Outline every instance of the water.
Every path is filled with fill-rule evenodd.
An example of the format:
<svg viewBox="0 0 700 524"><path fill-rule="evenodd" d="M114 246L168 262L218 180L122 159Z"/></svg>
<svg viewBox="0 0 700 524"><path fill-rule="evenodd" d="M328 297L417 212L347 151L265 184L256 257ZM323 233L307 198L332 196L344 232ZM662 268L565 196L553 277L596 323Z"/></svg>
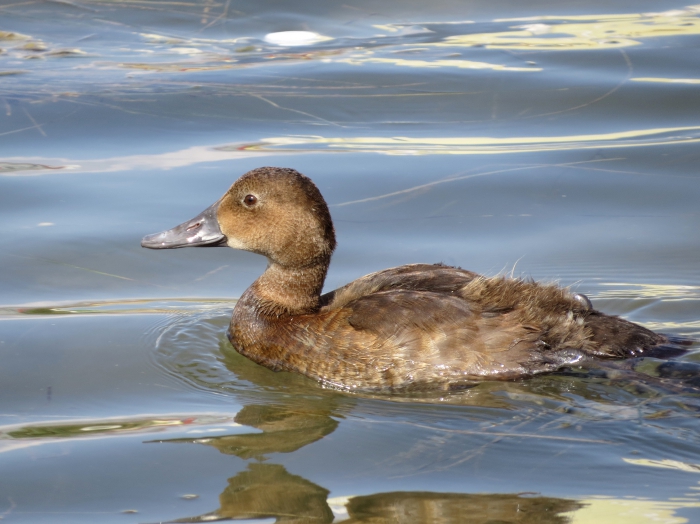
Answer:
<svg viewBox="0 0 700 524"><path fill-rule="evenodd" d="M322 389L308 379L262 369L233 352L223 334L235 300L262 271L266 262L256 255L223 249L152 252L138 247L141 236L173 226L207 208L240 174L260 165L292 166L315 180L331 206L339 241L325 288L332 289L369 272L404 263L441 261L488 274L507 272L560 282L590 296L597 308L673 335L700 338L700 221L698 217L700 141L700 7L670 1L488 2L248 2L233 0L140 1L98 0L14 2L0 2L0 206L2 237L0 288L0 517L6 522L194 522L232 518L260 522L364 522L679 523L700 521L699 354L697 347L670 362L644 358L629 368L543 377L521 382L488 382L454 395L386 398L349 395Z"/></svg>

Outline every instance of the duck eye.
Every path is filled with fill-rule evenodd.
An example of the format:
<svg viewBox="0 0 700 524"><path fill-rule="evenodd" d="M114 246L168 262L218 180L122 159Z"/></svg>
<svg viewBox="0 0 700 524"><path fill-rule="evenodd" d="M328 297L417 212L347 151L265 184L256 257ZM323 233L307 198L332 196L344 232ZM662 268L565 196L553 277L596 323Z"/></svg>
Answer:
<svg viewBox="0 0 700 524"><path fill-rule="evenodd" d="M248 206L252 206L256 204L258 200L258 199L255 195L249 194L244 197L243 202Z"/></svg>

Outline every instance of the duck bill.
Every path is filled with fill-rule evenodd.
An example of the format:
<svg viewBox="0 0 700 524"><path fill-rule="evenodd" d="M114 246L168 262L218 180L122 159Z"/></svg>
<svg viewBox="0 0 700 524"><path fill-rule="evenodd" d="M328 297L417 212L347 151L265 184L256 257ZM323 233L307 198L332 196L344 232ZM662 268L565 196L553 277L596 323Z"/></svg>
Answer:
<svg viewBox="0 0 700 524"><path fill-rule="evenodd" d="M214 247L227 245L227 239L220 229L217 216L220 201L217 202L192 219L169 230L145 236L141 242L141 247L152 249L171 249L189 247Z"/></svg>

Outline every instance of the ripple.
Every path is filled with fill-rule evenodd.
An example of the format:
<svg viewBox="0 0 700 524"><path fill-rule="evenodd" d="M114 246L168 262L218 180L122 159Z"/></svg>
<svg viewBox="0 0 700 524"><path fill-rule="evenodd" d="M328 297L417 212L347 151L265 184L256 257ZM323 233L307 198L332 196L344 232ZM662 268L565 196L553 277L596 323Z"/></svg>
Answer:
<svg viewBox="0 0 700 524"><path fill-rule="evenodd" d="M263 139L256 143L231 145L218 148L223 151L233 151L326 152L380 153L390 155L445 155L468 154L475 155L592 149L623 148L692 143L700 141L700 126L686 127L642 129L589 135L499 137L479 137L457 136L435 137L386 137L298 136L274 137Z"/></svg>
<svg viewBox="0 0 700 524"><path fill-rule="evenodd" d="M199 413L195 414L147 414L125 417L110 417L90 419L71 419L66 417L56 421L27 424L17 424L0 426L0 454L42 445L77 440L89 440L135 436L141 438L145 435L157 434L170 437L177 436L188 438L199 438L203 435L212 436L223 433L234 434L251 431L234 421L234 417L215 413Z"/></svg>
<svg viewBox="0 0 700 524"><path fill-rule="evenodd" d="M514 382L482 382L467 390L448 393L429 392L407 395L348 394L324 389L310 379L291 373L275 373L246 359L233 350L226 336L233 301L181 299L177 300L145 300L90 302L4 309L0 314L7 319L47 317L53 320L81 315L157 315L142 336L141 344L151 349L150 362L163 373L187 385L199 394L229 397L240 405L264 403L284 406L283 410L295 412L317 404L332 412L338 409L346 415L376 420L398 417L395 423L415 424L418 405L427 405L419 417L427 428L440 434L457 429L487 436L495 431L502 436L525 438L573 438L568 432L557 430L576 424L611 421L637 421L649 431L670 434L675 438L692 439L696 433L686 424L700 412L699 391L700 364L692 358L674 361L645 358L607 363L592 369L573 369L565 373L541 376ZM442 428L438 419L431 423L433 413L428 405L457 405L469 409L471 424L479 422L481 427L466 430L461 426ZM95 428L98 434L128 431L132 422L116 422L105 419L85 422L81 427ZM697 293L697 289L690 286L662 286L663 290L655 289L663 297ZM604 300L627 302L626 288L618 287L618 296L612 289ZM511 413L499 425L494 427L494 421L503 418L502 413ZM648 301L639 301L634 308L649 307ZM81 429L76 436L94 431ZM62 423L63 429L79 425ZM590 433L580 438L591 440ZM672 332L684 331L685 326ZM665 299L651 303L664 303Z"/></svg>
<svg viewBox="0 0 700 524"><path fill-rule="evenodd" d="M29 171L57 170L64 169L71 166L52 166L40 164L30 163L2 162L0 162L0 175L8 176L18 172Z"/></svg>
<svg viewBox="0 0 700 524"><path fill-rule="evenodd" d="M685 300L700 301L700 286L673 284L658 284L636 283L612 282L602 282L597 284L598 286L614 288L600 291L596 295L601 298L613 298L617 299L634 298L636 299L647 298L669 300Z"/></svg>
<svg viewBox="0 0 700 524"><path fill-rule="evenodd" d="M689 6L684 9L659 13L559 16L539 16L517 19L499 19L494 22L529 22L526 24L513 27L514 31L474 34L453 36L438 45L484 46L488 48L542 50L561 51L583 49L600 49L621 48L640 45L642 39L700 34L699 10L697 6Z"/></svg>
<svg viewBox="0 0 700 524"><path fill-rule="evenodd" d="M227 344L225 333L231 310L221 308L205 311L191 312L168 317L163 324L153 328L146 337L154 338L153 362L166 373L179 379L200 390L214 392L237 387L238 382L223 363L224 358L222 347Z"/></svg>
<svg viewBox="0 0 700 524"><path fill-rule="evenodd" d="M204 309L192 309L168 316L159 324L154 326L144 335L146 345L153 347L152 360L153 364L167 374L206 394L233 396L240 402L244 399L259 401L269 393L276 397L279 393L286 394L292 391L299 395L324 396L330 394L318 387L315 381L293 373L277 373L256 364L236 352L229 343L226 334L231 313L230 304Z"/></svg>
<svg viewBox="0 0 700 524"><path fill-rule="evenodd" d="M0 318L15 318L24 316L101 315L126 315L159 314L181 315L205 311L220 310L226 307L230 312L236 300L216 299L201 299L189 298L187 299L147 299L91 301L61 304L40 302L21 306L10 306L0 307Z"/></svg>

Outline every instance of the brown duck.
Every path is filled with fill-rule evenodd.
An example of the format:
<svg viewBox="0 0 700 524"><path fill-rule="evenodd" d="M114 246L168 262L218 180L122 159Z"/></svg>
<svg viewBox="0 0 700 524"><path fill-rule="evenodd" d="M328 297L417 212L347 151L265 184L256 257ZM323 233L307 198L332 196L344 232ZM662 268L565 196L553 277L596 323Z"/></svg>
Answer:
<svg viewBox="0 0 700 524"><path fill-rule="evenodd" d="M268 260L267 270L244 292L234 309L228 333L232 345L240 354L272 370L297 372L319 381L324 385L347 390L392 390L460 387L481 379L514 379L552 371L593 358L616 359L647 354L669 342L667 338L630 322L596 311L586 297L557 286L501 276L487 278L463 269L437 264L414 264L387 269L361 278L334 291L320 295L336 242L330 212L319 190L310 179L290 168L263 167L243 174L219 200L195 218L167 231L146 236L140 245L153 249L214 246L227 246L264 255Z"/></svg>

